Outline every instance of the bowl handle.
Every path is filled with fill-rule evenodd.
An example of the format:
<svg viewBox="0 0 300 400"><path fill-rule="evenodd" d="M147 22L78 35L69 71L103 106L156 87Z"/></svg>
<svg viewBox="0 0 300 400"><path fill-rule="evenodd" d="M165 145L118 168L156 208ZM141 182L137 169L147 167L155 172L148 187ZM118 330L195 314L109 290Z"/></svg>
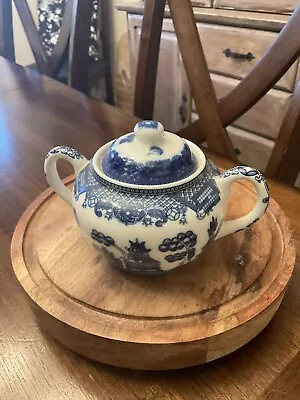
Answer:
<svg viewBox="0 0 300 400"><path fill-rule="evenodd" d="M241 179L245 179L250 181L255 186L257 194L257 200L253 209L245 216L229 221L224 221L218 234L216 239L223 237L243 229L249 226L258 220L263 215L267 208L269 203L269 189L266 181L259 171L250 167L244 166L238 166L226 171L215 179L224 200L225 212L226 214L231 186L234 181Z"/></svg>
<svg viewBox="0 0 300 400"><path fill-rule="evenodd" d="M45 159L44 166L44 171L46 175L46 178L49 184L60 197L68 203L72 205L73 194L63 183L57 172L57 162L59 159L63 159L67 161L71 164L74 169L76 175L88 162L88 160L76 150L67 146L58 146L49 151Z"/></svg>

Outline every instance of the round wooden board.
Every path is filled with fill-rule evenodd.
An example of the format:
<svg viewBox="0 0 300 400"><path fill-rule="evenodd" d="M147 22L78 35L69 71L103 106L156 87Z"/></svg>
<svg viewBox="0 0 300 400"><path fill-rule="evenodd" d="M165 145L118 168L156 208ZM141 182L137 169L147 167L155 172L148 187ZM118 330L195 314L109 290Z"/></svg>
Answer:
<svg viewBox="0 0 300 400"><path fill-rule="evenodd" d="M103 257L81 236L71 208L49 189L37 198L25 212L17 225L12 242L12 262L16 276L33 303L40 325L59 341L75 351L89 358L113 365L130 368L152 370L181 368L201 364L228 354L245 344L259 333L270 321L280 304L294 266L295 252L290 226L278 205L272 199L266 214L255 224L243 231L217 241L208 247L196 261L161 276L154 277L134 276L112 268ZM255 200L255 194L243 180L233 186L228 212L228 220L248 212ZM65 181L72 186L73 177Z"/></svg>

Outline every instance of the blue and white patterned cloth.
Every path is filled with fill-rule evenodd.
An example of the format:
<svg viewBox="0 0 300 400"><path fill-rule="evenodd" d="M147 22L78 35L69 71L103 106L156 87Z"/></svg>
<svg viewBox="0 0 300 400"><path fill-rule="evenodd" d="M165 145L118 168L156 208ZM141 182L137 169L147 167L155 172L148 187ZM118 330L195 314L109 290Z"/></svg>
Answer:
<svg viewBox="0 0 300 400"><path fill-rule="evenodd" d="M67 0L38 0L38 17L39 31L43 46L47 54L50 55L59 37L60 28L65 9L66 2ZM94 11L92 17L90 31L91 31L90 35L89 56L95 61L99 61L99 52L100 54L98 39L98 25L97 20L98 0L93 0Z"/></svg>

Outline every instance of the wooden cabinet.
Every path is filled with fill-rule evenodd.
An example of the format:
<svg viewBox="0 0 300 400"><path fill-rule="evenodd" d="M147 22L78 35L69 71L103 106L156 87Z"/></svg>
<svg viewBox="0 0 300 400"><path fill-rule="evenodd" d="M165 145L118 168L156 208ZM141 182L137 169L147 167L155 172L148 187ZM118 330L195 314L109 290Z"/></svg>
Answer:
<svg viewBox="0 0 300 400"><path fill-rule="evenodd" d="M296 6L297 0L288 0L273 2L266 0L214 0L214 2L205 2L206 7L199 7L194 0L194 14L210 73L218 98L225 96L246 76L272 43L288 19L288 15L280 14L291 11ZM279 130L285 112L293 92L296 80L300 78L300 73L297 60L272 90L268 92L265 97L234 123L228 130L233 142L239 153L239 158L241 162L264 170ZM183 66L172 21L167 10L166 17L163 22L161 46L159 58L154 117L162 122L168 130L177 131L189 121L197 118ZM134 82L142 20L143 2L138 2L127 9L124 4L118 8L128 11L128 24L131 65L132 83ZM250 11L239 11L237 9L276 11L276 14ZM231 10L219 9L223 7L236 9Z"/></svg>
<svg viewBox="0 0 300 400"><path fill-rule="evenodd" d="M288 13L292 12L295 8L298 2L297 0L275 0L277 1L271 0L215 0L214 5L218 8L230 8L240 10L263 11L283 13Z"/></svg>
<svg viewBox="0 0 300 400"><path fill-rule="evenodd" d="M213 0L192 0L192 4L195 6L202 7L212 7L213 3Z"/></svg>

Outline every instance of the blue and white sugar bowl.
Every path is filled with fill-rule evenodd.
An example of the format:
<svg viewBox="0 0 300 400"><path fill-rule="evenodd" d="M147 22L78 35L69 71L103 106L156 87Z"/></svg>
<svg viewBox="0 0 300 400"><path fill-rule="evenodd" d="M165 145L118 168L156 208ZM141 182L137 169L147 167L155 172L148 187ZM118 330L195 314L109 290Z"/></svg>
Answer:
<svg viewBox="0 0 300 400"><path fill-rule="evenodd" d="M208 244L220 238L243 229L258 220L265 213L269 200L269 196L267 183L259 171L247 166L238 166L221 173L213 163L207 159L199 147L193 143L167 131L157 121L142 121L135 126L134 131L108 143L99 149L90 161L76 150L66 146L56 146L46 156L44 167L48 182L60 197L72 206L79 226L82 232L108 259L110 264L132 273L155 275L186 264L195 259ZM223 221L226 214L231 184L238 179L246 179L252 182L257 192L256 206L246 216L230 221ZM72 165L76 174L73 193L66 187L58 176L56 163L60 159L68 160Z"/></svg>

